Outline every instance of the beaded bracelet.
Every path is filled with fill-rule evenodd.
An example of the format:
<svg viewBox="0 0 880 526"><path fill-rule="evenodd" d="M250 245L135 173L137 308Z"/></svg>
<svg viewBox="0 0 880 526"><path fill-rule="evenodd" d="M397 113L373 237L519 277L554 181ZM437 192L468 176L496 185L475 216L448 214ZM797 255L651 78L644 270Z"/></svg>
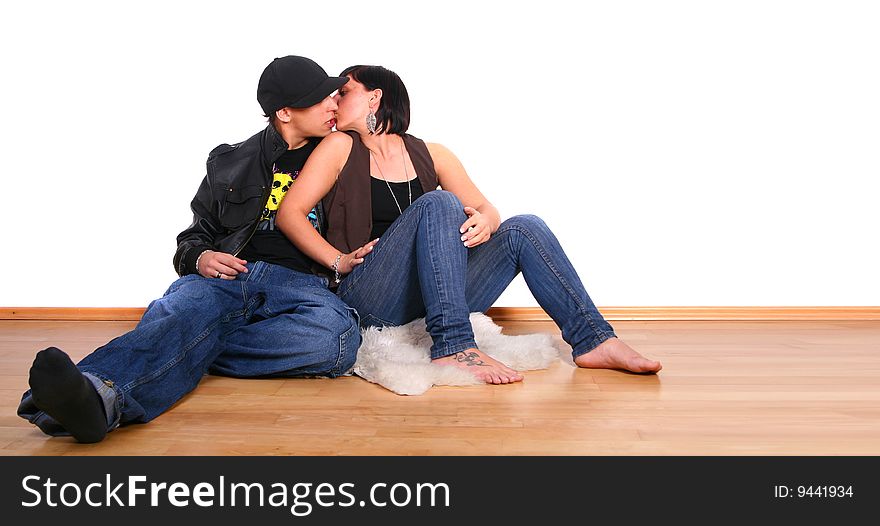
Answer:
<svg viewBox="0 0 880 526"><path fill-rule="evenodd" d="M202 256L207 252L211 251L211 249L207 249L203 251L202 251L197 258L195 265L196 267L196 273L200 274L199 263Z"/></svg>
<svg viewBox="0 0 880 526"><path fill-rule="evenodd" d="M331 269L333 270L335 275L334 278L336 284L339 284L341 280L340 275L338 270L338 266L342 256L342 254L338 254L340 255L337 255L335 260L333 264L331 265Z"/></svg>

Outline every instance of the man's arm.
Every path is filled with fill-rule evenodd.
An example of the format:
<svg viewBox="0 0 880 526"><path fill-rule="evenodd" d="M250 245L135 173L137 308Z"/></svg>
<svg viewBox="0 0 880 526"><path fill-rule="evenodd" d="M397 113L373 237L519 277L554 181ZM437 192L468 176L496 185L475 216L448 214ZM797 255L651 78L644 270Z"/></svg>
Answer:
<svg viewBox="0 0 880 526"><path fill-rule="evenodd" d="M203 180L191 204L191 208L193 212L193 222L188 228L179 234L177 238L178 245L173 261L175 269L180 276L197 273L205 277L232 279L240 272L248 272L245 267L246 261L237 258L230 254L214 251L215 241L224 230L212 209L212 193L207 175Z"/></svg>
<svg viewBox="0 0 880 526"><path fill-rule="evenodd" d="M198 272L196 261L199 255L206 250L211 250L214 245L214 241L221 231L219 225L211 212L211 191L207 176L202 181L196 194L191 203L191 208L193 212L193 221L191 225L177 236L177 248L173 261L176 272L181 276Z"/></svg>

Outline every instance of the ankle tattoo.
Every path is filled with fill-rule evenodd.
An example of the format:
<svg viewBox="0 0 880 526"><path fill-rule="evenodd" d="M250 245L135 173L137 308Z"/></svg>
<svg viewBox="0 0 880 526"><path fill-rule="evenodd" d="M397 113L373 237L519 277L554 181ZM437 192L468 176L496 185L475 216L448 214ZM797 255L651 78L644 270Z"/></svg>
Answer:
<svg viewBox="0 0 880 526"><path fill-rule="evenodd" d="M476 352L459 352L454 355L456 361L460 363L464 363L468 366L489 366L489 364L485 363L479 356Z"/></svg>

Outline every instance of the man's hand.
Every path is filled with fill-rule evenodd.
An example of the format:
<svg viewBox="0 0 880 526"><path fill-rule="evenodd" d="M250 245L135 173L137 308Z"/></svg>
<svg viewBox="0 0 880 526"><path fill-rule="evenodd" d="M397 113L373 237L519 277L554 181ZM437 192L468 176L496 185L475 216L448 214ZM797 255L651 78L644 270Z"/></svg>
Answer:
<svg viewBox="0 0 880 526"><path fill-rule="evenodd" d="M219 252L210 250L203 253L198 260L198 271L201 276L208 278L217 278L230 280L234 280L239 273L247 273L248 271L244 265L248 262L238 258L229 253Z"/></svg>

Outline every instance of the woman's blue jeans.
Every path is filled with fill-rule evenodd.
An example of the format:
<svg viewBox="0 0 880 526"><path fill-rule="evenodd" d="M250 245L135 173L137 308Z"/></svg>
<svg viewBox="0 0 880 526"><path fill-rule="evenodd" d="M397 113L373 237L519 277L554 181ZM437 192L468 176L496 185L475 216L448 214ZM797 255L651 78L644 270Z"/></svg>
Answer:
<svg viewBox="0 0 880 526"><path fill-rule="evenodd" d="M357 309L363 326L385 326L400 325L424 316L432 339L431 358L435 359L477 347L469 320L469 312L486 312L520 271L537 301L561 329L563 339L572 347L574 358L588 352L615 335L613 329L597 310L555 236L540 218L530 215L515 216L505 221L486 243L469 249L462 244L459 228L467 218L460 200L450 192L438 190L429 192L416 200L389 228L368 256L341 283L337 293L349 305Z"/></svg>
<svg viewBox="0 0 880 526"><path fill-rule="evenodd" d="M238 275L236 280L208 279L198 275L188 275L174 282L163 297L151 303L136 328L99 348L76 365L95 386L104 401L110 431L121 424L149 422L196 387L205 373L246 378L263 377L340 376L353 367L361 340L356 313L328 289L326 279L264 262L247 264L249 272ZM38 409L27 391L17 412L48 434L58 436L69 434L55 420Z"/></svg>

